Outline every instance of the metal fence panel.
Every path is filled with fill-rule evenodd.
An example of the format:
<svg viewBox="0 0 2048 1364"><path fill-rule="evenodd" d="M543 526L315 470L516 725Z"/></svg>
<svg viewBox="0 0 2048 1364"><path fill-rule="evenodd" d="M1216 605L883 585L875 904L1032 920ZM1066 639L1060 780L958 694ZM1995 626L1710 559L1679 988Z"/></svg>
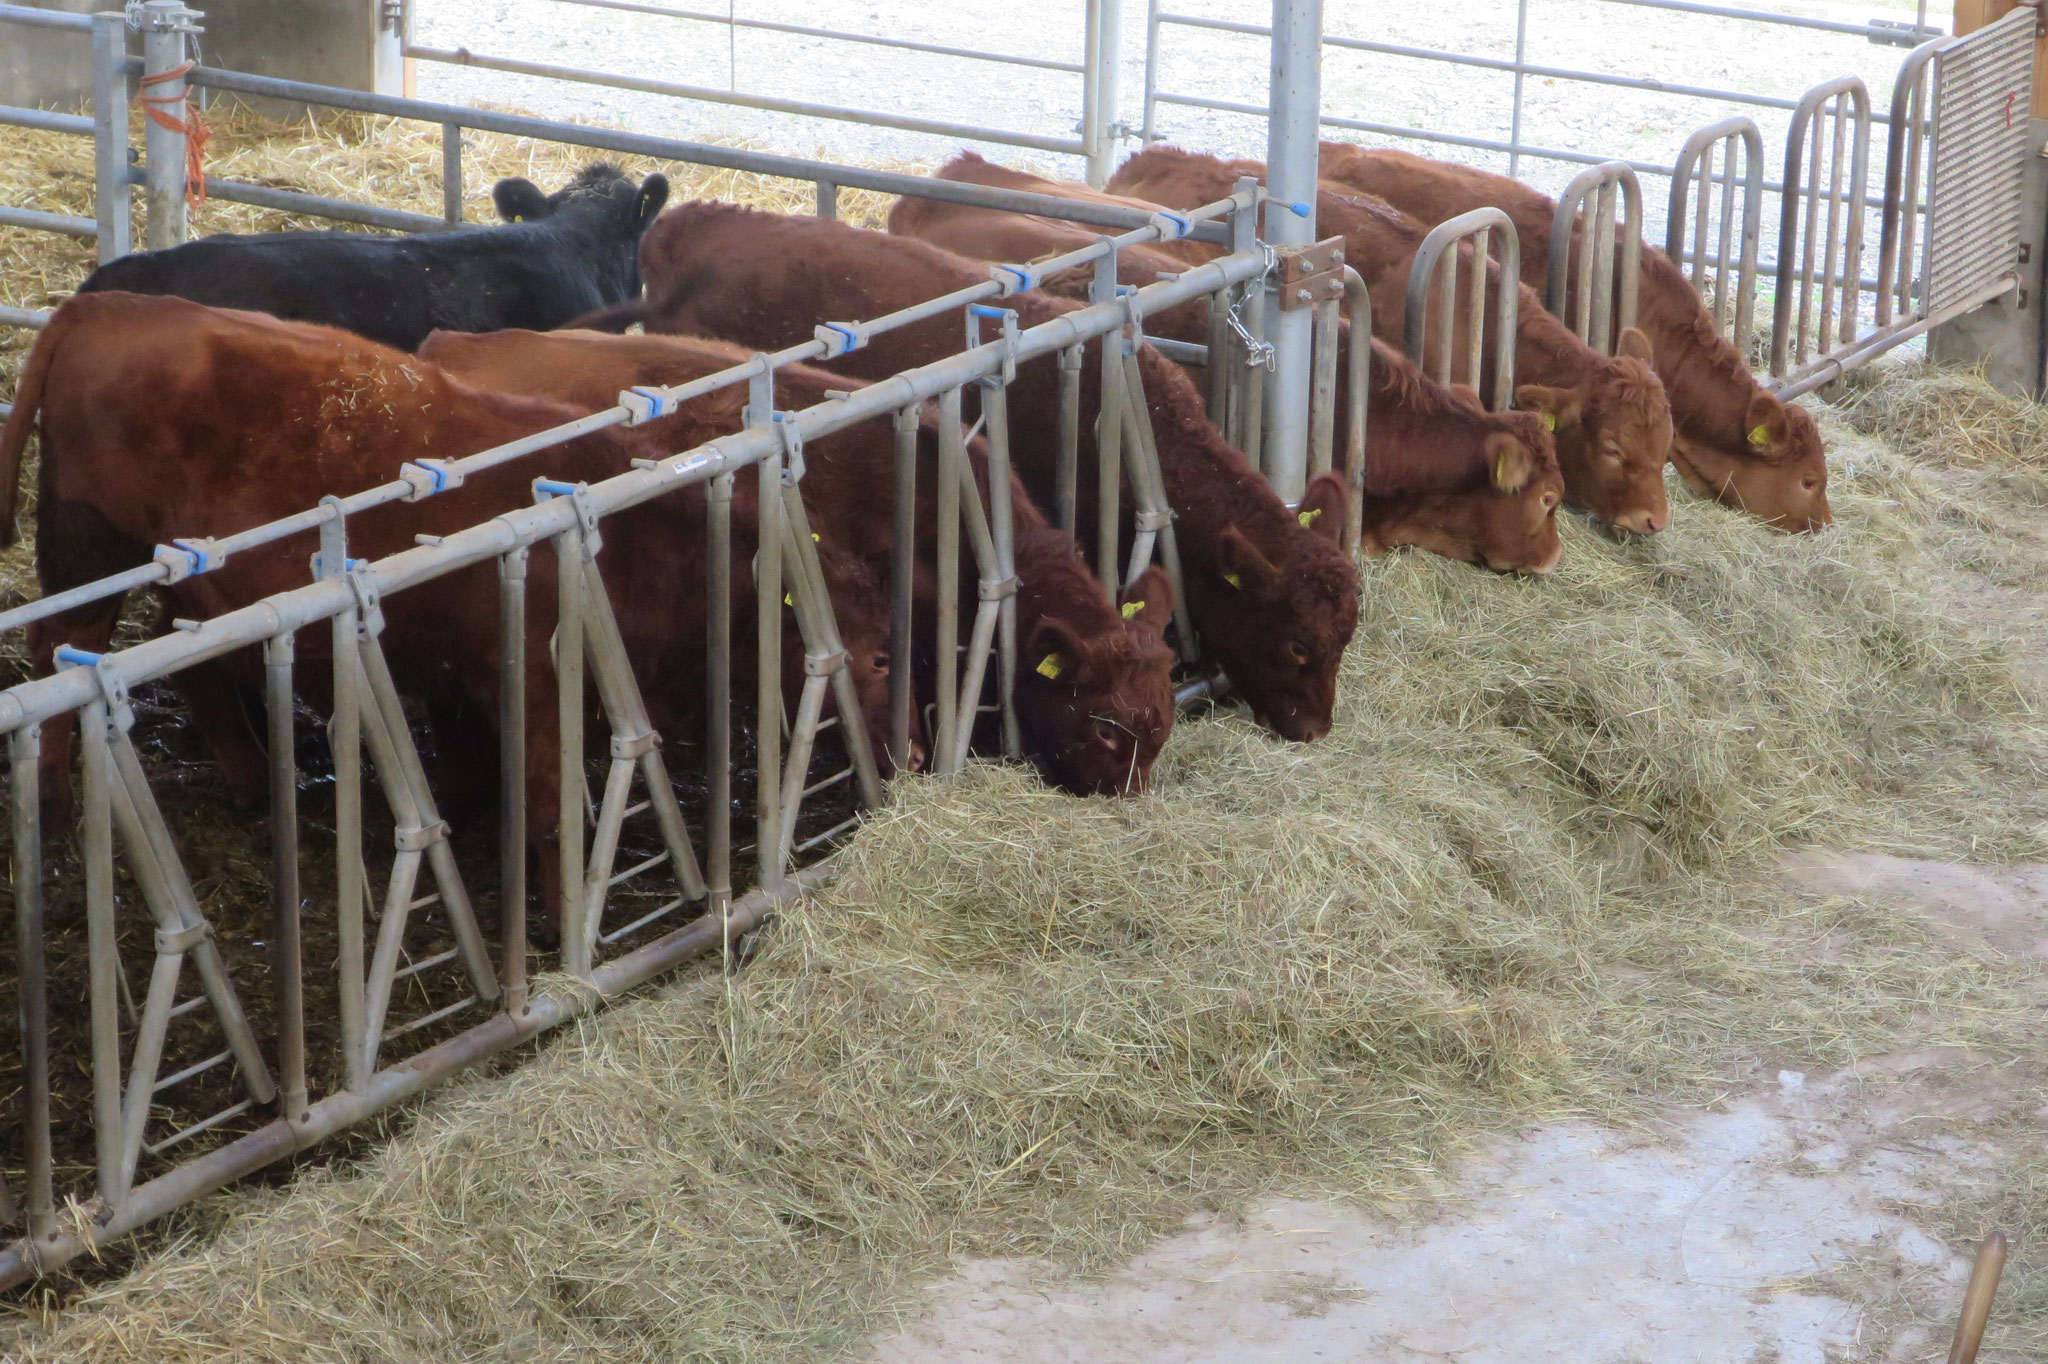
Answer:
<svg viewBox="0 0 2048 1364"><path fill-rule="evenodd" d="M2028 114L2035 20L2031 11L2018 8L1991 25L1947 45L1935 55L1924 309L1931 313L1946 308L2012 271L2020 238L2021 183L2028 136Z"/></svg>

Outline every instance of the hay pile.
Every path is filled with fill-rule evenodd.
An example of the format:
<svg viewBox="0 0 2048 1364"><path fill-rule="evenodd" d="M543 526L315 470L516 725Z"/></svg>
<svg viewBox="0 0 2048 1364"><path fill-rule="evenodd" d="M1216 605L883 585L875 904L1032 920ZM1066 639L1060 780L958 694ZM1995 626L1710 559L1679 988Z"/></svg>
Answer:
<svg viewBox="0 0 2048 1364"><path fill-rule="evenodd" d="M1504 580L1417 554L1372 564L1334 733L1316 746L1284 746L1228 713L1180 728L1144 801L1079 801L1048 793L1020 772L981 767L953 785L910 779L849 849L837 883L784 919L742 975L701 975L580 1025L520 1072L434 1095L409 1133L358 1165L213 1200L141 1269L9 1346L25 1361L829 1360L855 1348L956 1255L1047 1253L1081 1265L1125 1255L1196 1207L1230 1208L1271 1189L1397 1201L1430 1197L1448 1158L1503 1125L1570 1114L1620 1119L1783 1058L1823 1066L1906 1037L2017 1052L2035 1047L2012 967L1938 946L1914 918L1854 900L1793 897L1758 877L1767 854L1797 841L1986 859L2044 854L2042 696L1999 647L1943 618L1928 587L1948 536L1935 486L1881 444L1829 422L1842 467L1834 533L1791 539L1683 495L1672 531L1619 547L1571 524L1564 567L1545 584Z"/></svg>

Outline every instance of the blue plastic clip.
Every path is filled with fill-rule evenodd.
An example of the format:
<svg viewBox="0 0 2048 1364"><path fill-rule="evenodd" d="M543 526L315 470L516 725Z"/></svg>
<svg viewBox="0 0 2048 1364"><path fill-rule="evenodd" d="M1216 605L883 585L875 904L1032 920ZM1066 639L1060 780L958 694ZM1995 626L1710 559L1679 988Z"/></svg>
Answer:
<svg viewBox="0 0 2048 1364"><path fill-rule="evenodd" d="M985 304L976 303L968 305L968 311L975 316L995 320L999 320L1008 314L1009 310Z"/></svg>
<svg viewBox="0 0 2048 1364"><path fill-rule="evenodd" d="M1152 224L1167 234L1161 240L1177 240L1187 237L1193 230L1192 220L1184 215L1170 210L1160 209L1152 214L1151 219Z"/></svg>
<svg viewBox="0 0 2048 1364"><path fill-rule="evenodd" d="M1297 216L1305 219L1311 216L1313 209L1313 205L1303 202L1295 202L1288 205L1289 210Z"/></svg>
<svg viewBox="0 0 2048 1364"><path fill-rule="evenodd" d="M462 485L462 478L451 470L445 461L437 459L425 459L408 463L400 465L399 476L411 489L405 500L417 501Z"/></svg>
<svg viewBox="0 0 2048 1364"><path fill-rule="evenodd" d="M677 409L672 395L657 388L633 387L619 393L619 405L625 407L629 413L626 425L633 426L671 414Z"/></svg>
<svg viewBox="0 0 2048 1364"><path fill-rule="evenodd" d="M210 542L190 539L175 539L167 545L158 545L153 555L153 561L162 564L167 571L166 584L173 584L193 575L211 570L224 561L224 556L218 556L208 547Z"/></svg>
<svg viewBox="0 0 2048 1364"><path fill-rule="evenodd" d="M536 494L544 497L573 496L577 490L577 485L547 478L537 478L534 482L533 487Z"/></svg>
<svg viewBox="0 0 2048 1364"><path fill-rule="evenodd" d="M1037 288L1040 282L1040 274L1037 268L1029 265L994 264L989 267L991 277L1001 288L1001 297L1008 297Z"/></svg>
<svg viewBox="0 0 2048 1364"><path fill-rule="evenodd" d="M54 652L56 663L64 665L90 667L96 666L102 658L101 654L81 650L69 645L59 645Z"/></svg>
<svg viewBox="0 0 2048 1364"><path fill-rule="evenodd" d="M826 322L818 325L814 330L814 337L827 348L826 359L835 358L864 347L868 339L863 328L853 323Z"/></svg>

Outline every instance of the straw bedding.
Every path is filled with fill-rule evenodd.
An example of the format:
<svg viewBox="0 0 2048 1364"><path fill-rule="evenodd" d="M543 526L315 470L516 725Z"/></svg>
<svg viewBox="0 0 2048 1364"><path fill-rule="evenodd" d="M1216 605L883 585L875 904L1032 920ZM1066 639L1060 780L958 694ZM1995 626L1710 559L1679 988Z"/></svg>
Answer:
<svg viewBox="0 0 2048 1364"><path fill-rule="evenodd" d="M1565 564L1548 582L1510 581L1416 554L1366 566L1364 619L1344 672L1338 724L1324 743L1286 746L1228 712L1182 724L1142 801L1074 801L996 766L948 783L906 778L844 856L837 881L783 917L744 972L696 974L575 1026L523 1069L428 1097L405 1134L358 1162L306 1173L290 1188L226 1192L185 1217L138 1269L6 1344L27 1361L827 1360L852 1349L958 1255L1046 1253L1083 1266L1127 1253L1195 1208L1231 1208L1274 1188L1404 1204L1439 1194L1446 1160L1503 1125L1575 1113L1622 1121L1782 1058L1822 1066L1906 1038L2031 1054L2024 980L2009 963L1957 953L1897 910L1778 889L1764 874L1772 851L1797 842L1995 861L2048 853L2040 686L2004 645L1948 618L1937 588L1996 544L2018 565L2025 498L2010 481L1958 482L1907 460L1920 402L1885 397L1906 375L1872 382L1849 415L1864 427L1907 432L1901 448L1830 417L1839 527L1792 539L1681 494L1670 532L1622 546L1568 523ZM2020 480L2030 454L1987 447L1982 466Z"/></svg>

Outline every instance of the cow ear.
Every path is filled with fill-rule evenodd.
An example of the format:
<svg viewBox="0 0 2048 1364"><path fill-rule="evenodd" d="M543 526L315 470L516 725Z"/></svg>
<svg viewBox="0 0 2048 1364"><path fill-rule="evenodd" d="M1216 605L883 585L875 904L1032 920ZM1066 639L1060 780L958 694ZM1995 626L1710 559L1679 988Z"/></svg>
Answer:
<svg viewBox="0 0 2048 1364"><path fill-rule="evenodd" d="M1301 524L1332 543L1340 542L1348 511L1349 497L1343 480L1334 473L1324 473L1309 482L1296 515Z"/></svg>
<svg viewBox="0 0 2048 1364"><path fill-rule="evenodd" d="M1241 591L1267 588L1279 578L1279 572L1271 562L1236 526L1227 526L1218 538L1218 573L1227 587Z"/></svg>
<svg viewBox="0 0 2048 1364"><path fill-rule="evenodd" d="M1081 665L1086 655L1079 638L1065 622L1050 616L1040 619L1029 633L1023 656L1024 665L1040 676L1053 681L1070 680Z"/></svg>
<svg viewBox="0 0 2048 1364"><path fill-rule="evenodd" d="M1124 620L1162 634L1172 615L1175 599L1170 580L1164 570L1155 565L1148 568L1119 595L1119 611Z"/></svg>
<svg viewBox="0 0 2048 1364"><path fill-rule="evenodd" d="M1555 431L1576 425L1582 417L1584 396L1579 389L1557 388L1534 384L1522 384L1515 389L1515 405L1518 409L1536 413L1548 429Z"/></svg>
<svg viewBox="0 0 2048 1364"><path fill-rule="evenodd" d="M501 219L508 223L535 221L548 215L549 207L546 198L537 186L523 177L508 177L497 182L493 189L493 200Z"/></svg>
<svg viewBox="0 0 2048 1364"><path fill-rule="evenodd" d="M636 210L638 227L643 233L661 211L667 201L670 191L669 182L665 175L655 173L649 175L643 183L638 194Z"/></svg>
<svg viewBox="0 0 2048 1364"><path fill-rule="evenodd" d="M1641 329L1631 326L1623 329L1620 334L1617 354L1622 357L1639 360L1647 364L1653 362L1654 352L1651 341Z"/></svg>
<svg viewBox="0 0 2048 1364"><path fill-rule="evenodd" d="M1487 437L1483 446L1487 458L1491 485L1502 493L1514 493L1523 488L1535 472L1535 462L1527 447L1509 432L1495 432Z"/></svg>
<svg viewBox="0 0 2048 1364"><path fill-rule="evenodd" d="M1785 441L1789 425L1785 408L1779 400L1768 393L1758 392L1752 398L1745 416L1744 425L1748 445L1759 454L1767 453L1771 447L1780 445Z"/></svg>

